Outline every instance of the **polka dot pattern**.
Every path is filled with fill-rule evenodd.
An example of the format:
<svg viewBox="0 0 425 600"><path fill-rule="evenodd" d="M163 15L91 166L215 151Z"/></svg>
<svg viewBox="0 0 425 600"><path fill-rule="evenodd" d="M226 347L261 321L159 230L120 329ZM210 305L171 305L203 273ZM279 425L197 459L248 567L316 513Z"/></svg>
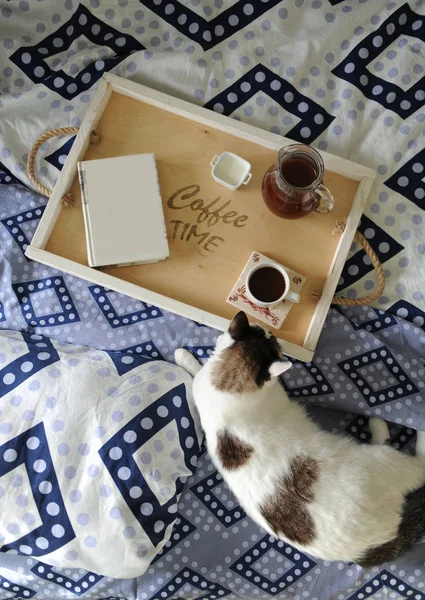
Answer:
<svg viewBox="0 0 425 600"><path fill-rule="evenodd" d="M64 144L45 157L45 160L55 167L60 171L63 167L65 161L75 139L75 136L71 136ZM75 65L76 69L71 69L72 74L76 74L73 71L78 72L79 66Z"/></svg>
<svg viewBox="0 0 425 600"><path fill-rule="evenodd" d="M18 584L2 576L0 580L0 588L5 595L4 598L12 598L17 597L24 598L31 598L34 594L34 590L30 588L25 585L26 581L21 584Z"/></svg>
<svg viewBox="0 0 425 600"><path fill-rule="evenodd" d="M284 136L298 126L300 141L309 140L310 121L318 126L316 139L310 139L320 149L341 155L352 135L372 137L382 129L396 141L394 148L375 153L368 137L361 150L372 158L369 166L377 170L377 182L366 210L365 233L383 261L387 279L387 290L376 306L389 307L390 312L375 310L330 311L323 334L327 351L320 349L312 366L295 365L288 375L288 388L319 404L386 416L406 423L421 408L423 365L412 361L425 342L423 297L419 283L411 278L412 268L425 254L420 232L423 209L420 143L425 115L419 106L425 97L420 85L420 69L422 17L414 17L420 2L410 2L411 13L390 2L374 14L371 0L358 2L357 13L366 8L372 12L348 31L349 5L337 0L299 0L274 7L269 3L244 1L234 11L234 0L184 0L178 8L164 0L156 2L154 12L129 7L125 0L103 6L98 0L87 0L87 9L101 21L75 22L66 34L57 31L77 10L78 2L66 0L62 9L43 23L33 22L34 39L7 40L6 54L21 53L23 65L39 83L49 76L43 64L35 64L27 46L40 41L41 58L52 66L51 89L41 83L33 99L78 126L91 92L81 93L82 86L93 87L97 69L109 69L108 58L121 51L125 59L115 72L136 78L140 70L160 67L161 56L180 53L199 76L196 86L182 84L188 97L203 104L216 97L217 110ZM301 555L280 553L277 548L259 548L253 559L252 581L232 567L260 541L269 539L246 519L223 482L215 479L211 463L204 459L176 508L175 489L157 463L157 456L192 447L194 437L188 434L179 450L178 433L166 428L172 439L154 434L136 457L158 499L175 497L167 512L176 520L171 538L149 574L154 589L141 588L142 599L173 597L178 594L241 597L315 597L314 582L322 579L325 569L341 581L339 595L367 598L387 593L413 598L422 592L423 568L390 564L385 570L365 572L358 581L354 567L319 562L303 575L299 575ZM102 446L110 439L110 425L124 434L119 444L124 456L137 441L138 432L127 428L127 414L139 414L145 407L145 394L133 389L124 407L115 405L124 386L136 387L138 359L171 358L176 345L189 347L201 360L207 359L216 334L209 329L166 313L134 321L110 323L85 283L64 276L80 320L74 323L46 322L32 327L56 338L106 348L119 359L118 367L110 359L92 362L99 377L108 380L109 401L114 403L106 418L83 442ZM12 329L26 329L25 317L14 295L8 296L9 285L37 281L56 275L50 268L28 261L22 253L39 220L25 216L41 205L37 197L11 184L18 180L1 166L0 181L8 186L8 204L0 206L0 241L13 267L11 275L0 271L0 323ZM381 347L384 342L417 392L370 407L355 384L337 364ZM321 47L321 59L284 58L269 45L282 28L295 32L305 10L313 13L326 35L334 40L331 50ZM58 591L85 595L94 582L77 569L57 570L33 561L28 567L22 557L25 574L37 567L34 591L49 595L48 585L54 584ZM376 280L366 257L354 246L340 286L342 294L373 291ZM115 488L105 484L101 474L107 469L91 446L75 449L78 460L91 456L81 473L95 485L100 497L111 502ZM72 494L72 501L85 552L95 552L99 542L90 516L84 509L84 495ZM36 414L24 402L44 388L30 390L29 383L6 398L7 411L21 412L24 427L32 427ZM223 540L226 551L216 569L196 563L197 550L202 547L205 533ZM29 80L11 60L0 72L2 91L12 102ZM398 387L397 378L382 361L358 367L360 375L375 395L383 377ZM41 175L49 180L53 167L61 170L73 140L68 140L55 151L56 143L43 148ZM139 560L149 557L149 544L137 539L139 527L125 521L125 510L117 520L120 539L133 544ZM42 297L36 289L30 297L36 318L62 311L56 292ZM366 442L368 433L366 417L349 417L339 411L340 429ZM113 307L119 320L145 308L108 290L105 305ZM357 48L353 77L361 66L360 88L330 72ZM64 437L52 444L51 453L66 467L77 468L70 440ZM0 158L17 173L23 173L26 159L8 142L0 150ZM17 0L0 11L5 21L24 15L30 23L33 9L30 2ZM62 533L60 524L50 531L40 533L18 549L27 556L51 539ZM47 369L53 385L61 382L62 374L78 369L66 360ZM392 440L394 446L406 449L414 438L413 430L400 425ZM122 32L144 43L150 49L128 56ZM128 488L128 496L140 506L146 501L140 481ZM68 36L78 34L78 28L90 29L94 40L78 40L66 51ZM92 593L112 597L117 584L105 578ZM61 396L55 392L42 401L52 414L61 407ZM53 487L47 498L47 514L59 515ZM161 404L149 418L153 421L167 419L170 408ZM72 566L83 560L80 550L72 545L66 559ZM75 46L84 62L74 55L62 60L48 53L52 50L70 53ZM284 89L280 80L289 82L304 97L299 102ZM2 443L9 435L10 419L0 415ZM155 378L149 384L150 401L163 390ZM30 497L19 484L16 488L16 500L23 505ZM28 504L23 522L34 528L35 515ZM217 45L204 55L196 37L205 34L203 43ZM312 103L325 108L333 120L328 124ZM43 465L40 461L33 471L48 482ZM156 518L152 529L161 533L165 519ZM115 28L108 39L97 41L105 33L104 24ZM29 356L22 363L22 373L32 373ZM38 447L33 436L26 441L27 452ZM286 576L293 577L282 589L275 583ZM391 343L402 339L403 355ZM0 369L9 362L0 350ZM41 43L54 30L50 46ZM66 427L48 433L65 436ZM156 14L162 10L170 17L168 22ZM69 84L60 71L77 79ZM76 94L72 103L66 101L65 93ZM10 376L0 385L15 386ZM130 598L132 593L123 588L119 593ZM0 585L7 593L7 581L0 579ZM122 387L115 380L120 368ZM59 413L50 422L65 420ZM179 20L180 32L170 19ZM269 11L257 16L263 5ZM24 587L15 594L24 598ZM403 353L414 347L411 357ZM141 343L152 346L140 351Z"/></svg>
<svg viewBox="0 0 425 600"><path fill-rule="evenodd" d="M269 593L274 594L290 585L308 573L314 567L316 563L307 556L281 541L276 540L270 536L265 536L238 559L232 567L259 588ZM274 558L277 553L296 564L295 568L289 570L280 577L271 579L266 576L270 573L264 565L268 563L264 560L270 557Z"/></svg>
<svg viewBox="0 0 425 600"><path fill-rule="evenodd" d="M58 29L56 36L48 36L34 46L17 50L10 56L10 60L15 64L36 84L41 82L53 91L70 100L95 84L104 72L116 66L125 58L133 52L145 49L133 36L119 31L96 17L81 3L69 20ZM82 35L86 36L94 45L107 46L114 54L105 60L90 61L83 69L72 75L61 70L59 75L49 64L45 58L56 55L60 51L69 50L74 41Z"/></svg>
<svg viewBox="0 0 425 600"><path fill-rule="evenodd" d="M363 215L360 223L358 229L370 243L379 257L381 263L384 263L402 251L404 247L399 243L367 216ZM351 285L369 272L373 271L373 267L369 258L360 247L356 252L346 261L337 289L337 292Z"/></svg>
<svg viewBox="0 0 425 600"><path fill-rule="evenodd" d="M384 107L396 113L404 119L418 110L422 105L425 91L414 85L415 81L419 82L424 68L419 61L414 62L406 53L409 37L424 25L424 20L407 5L401 7L390 15L377 31L371 33L360 42L331 73L349 82L361 90L366 97L376 101ZM398 53L404 53L406 58L405 65L413 63L411 72L400 73L398 68L389 66L396 58ZM421 53L421 42L417 42L410 47L414 53Z"/></svg>
<svg viewBox="0 0 425 600"><path fill-rule="evenodd" d="M20 356L12 362L10 368L5 367L0 374L0 393L8 393L47 366L52 364L59 360L59 355L48 338L43 338L34 334L23 333L22 337L29 349L35 348L35 352L30 351ZM36 380L32 378L28 385L28 390L34 392L39 391L40 383ZM31 421L34 415L33 411L25 411L23 419ZM11 400L12 404L19 405L18 397L14 396ZM36 346L40 346L41 352ZM47 341L38 341L43 339Z"/></svg>
<svg viewBox="0 0 425 600"><path fill-rule="evenodd" d="M208 596L211 600L215 600L228 594L228 589L216 583L212 583L207 579L191 569L184 569L159 591L159 597L168 598L172 597L173 593L180 590L190 591L193 587L195 591L206 592L208 589Z"/></svg>
<svg viewBox="0 0 425 600"><path fill-rule="evenodd" d="M407 376L388 349L384 346L339 363L339 367L346 376L350 377L354 385L359 389L369 406L374 406L393 401L418 392L418 388ZM364 373L364 368L368 366L379 364L383 365L387 368L388 373L392 375L393 385L387 386L391 382L391 378L383 376L384 385L384 389L380 389L380 384L370 385L367 377Z"/></svg>
<svg viewBox="0 0 425 600"><path fill-rule="evenodd" d="M63 276L56 276L13 285L13 289L20 304L22 313L28 325L32 326L49 327L56 325L65 325L71 323L77 323L80 319L73 300L64 280ZM43 292L48 293L54 291L56 295L61 308L60 312L38 315L35 310L32 301L31 296L37 293Z"/></svg>
<svg viewBox="0 0 425 600"><path fill-rule="evenodd" d="M194 470L199 449L195 441L197 438L192 417L186 409L185 388L182 384L162 395L130 421L101 448L99 453L122 495L155 547L163 539L167 526L174 520L173 509L176 501L175 496L180 494L183 483ZM169 455L176 463L178 472L163 473L163 468L172 469L172 465L164 461L164 444L175 444L175 435L163 436L163 441L155 438L168 424L175 422L184 448L183 452L176 448ZM113 508L110 514L115 520L122 517L120 508ZM137 465L131 457L140 448ZM145 449L151 443L151 452ZM187 466L180 466L183 460ZM168 429L169 434L174 431ZM171 487L175 490L172 494Z"/></svg>
<svg viewBox="0 0 425 600"><path fill-rule="evenodd" d="M156 0L151 7L157 15L178 29L179 32L201 46L206 51L234 34L251 23L279 3L279 0L268 0L262 3L250 2L241 2L232 7L231 13L218 13L211 21L205 18L196 11L179 2L174 4ZM262 30L268 31L272 28L269 19L264 19L261 23ZM233 39L228 46L230 50L237 49L238 43ZM207 16L212 13L212 9L205 5L203 13ZM215 8L221 8L222 0L215 0ZM196 6L196 0L191 0L192 7Z"/></svg>
<svg viewBox="0 0 425 600"><path fill-rule="evenodd" d="M17 536L15 541L9 540L9 547L18 551L23 554L30 554L34 556L40 556L47 552L53 552L75 536L73 532L61 495L51 457L49 453L44 426L41 422L3 444L0 459L0 476L3 477L21 465L25 465L30 487L27 494L22 492L23 478L15 475L12 483L20 489L16 499L17 506L27 511L31 509L30 504L31 495L37 507L42 526L33 530L32 526L37 520L31 512L27 512L21 517L24 523L31 528L28 533L19 535L19 527L12 524L8 528L9 533Z"/></svg>
<svg viewBox="0 0 425 600"><path fill-rule="evenodd" d="M114 293L108 293L108 291L99 286L89 286L88 288L106 320L112 328L116 328L135 324L150 319L154 319L162 317L162 313L158 308L147 305L141 302L137 302L137 304L141 305L141 309L129 312L123 314L119 314L111 301L115 295ZM119 305L119 301L118 299L117 309Z"/></svg>
<svg viewBox="0 0 425 600"><path fill-rule="evenodd" d="M194 493L204 505L208 508L218 521L222 523L226 528L235 524L246 516L244 512L240 507L236 505L232 508L227 508L222 500L222 489L218 486L223 486L223 480L221 475L217 471L201 480L193 488Z"/></svg>
<svg viewBox="0 0 425 600"><path fill-rule="evenodd" d="M332 387L318 366L313 364L304 364L297 361L297 366L305 371L307 378L302 380L302 384L300 387L298 379L296 382L292 379L290 385L286 388L290 394L294 396L311 396L326 395L334 392Z"/></svg>
<svg viewBox="0 0 425 600"><path fill-rule="evenodd" d="M119 353L115 352L108 352L115 366L118 373L122 375L152 360L164 360L161 354L153 341L145 342L127 348L121 349Z"/></svg>
<svg viewBox="0 0 425 600"><path fill-rule="evenodd" d="M381 77L396 84L406 92L420 81L424 69L419 60L411 60L410 53L417 54L421 52L423 42L417 41L411 44L410 51L406 51L409 46L409 38L401 35L382 51L375 61L369 65L368 69L373 72L379 72ZM394 66L396 60L397 67ZM406 47L405 51L401 50Z"/></svg>
<svg viewBox="0 0 425 600"><path fill-rule="evenodd" d="M425 185L422 180L424 176L425 154L425 150L422 150L408 161L386 181L386 185L403 196L407 198L419 208L423 210L425 206Z"/></svg>
<svg viewBox="0 0 425 600"><path fill-rule="evenodd" d="M64 573L62 568L55 569L48 565L43 563L37 563L31 570L37 577L50 583L53 583L60 588L69 591L77 595L81 595L82 591L87 592L95 585L99 583L104 578L100 575L98 575L89 571L76 571L76 576L67 569ZM69 560L72 560L73 556L72 554ZM91 539L88 545L90 548Z"/></svg>
<svg viewBox="0 0 425 600"><path fill-rule="evenodd" d="M392 305L391 309L394 314L401 318L409 321L415 326L420 328L425 329L425 311L422 311L404 300L400 300ZM418 297L420 293L417 292L416 295Z"/></svg>
<svg viewBox="0 0 425 600"><path fill-rule="evenodd" d="M327 128L334 118L322 108L319 104L303 95L291 84L286 80L279 77L261 64L251 69L248 76L239 80L230 87L212 98L205 106L221 114L229 115L252 99L258 92L263 92L297 119L295 126L288 131L287 135L293 139L307 143L311 142ZM263 95L257 95L256 102L260 107L267 103ZM245 106L245 111L250 107ZM308 124L306 118L308 112Z"/></svg>
<svg viewBox="0 0 425 600"><path fill-rule="evenodd" d="M24 253L30 241L27 236L23 226L29 223L32 224L37 224L43 213L45 208L44 206L31 210L25 211L6 219L1 220L1 222L14 240L23 253ZM6 150L10 153L9 149L4 149L2 154L5 156L4 152ZM1 181L1 175L0 177L0 183Z"/></svg>

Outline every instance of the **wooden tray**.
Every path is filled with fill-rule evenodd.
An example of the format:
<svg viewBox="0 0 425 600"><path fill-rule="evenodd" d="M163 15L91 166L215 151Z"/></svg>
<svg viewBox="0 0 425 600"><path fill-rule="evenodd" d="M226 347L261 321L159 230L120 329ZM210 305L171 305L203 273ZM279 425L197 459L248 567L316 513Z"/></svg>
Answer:
<svg viewBox="0 0 425 600"><path fill-rule="evenodd" d="M235 310L225 300L254 249L306 276L307 280L301 295L301 302L293 307L282 328L274 333L284 341L287 354L307 362L311 359L375 175L374 171L346 160L323 153L326 168L325 183L335 195L335 209L328 215L311 214L299 220L291 221L278 218L268 211L262 200L261 185L263 174L276 159L278 149L291 141L121 78L107 74L100 82L31 244L26 251L28 257L114 290L222 330L226 329ZM103 269L92 269L88 265L76 161L133 154L154 151L157 162L171 254L167 261L150 265ZM252 163L252 181L233 193L211 179L210 159L225 150L232 151ZM72 209L62 209L61 198L70 188L76 201ZM347 225L343 236L331 235L336 222L343 220ZM89 146L90 132L97 126L101 143ZM224 206L219 216L227 213L225 220L218 220L212 211ZM321 292L320 300L311 295L316 289ZM201 208L209 206L208 215ZM139 192L143 198L143 181Z"/></svg>

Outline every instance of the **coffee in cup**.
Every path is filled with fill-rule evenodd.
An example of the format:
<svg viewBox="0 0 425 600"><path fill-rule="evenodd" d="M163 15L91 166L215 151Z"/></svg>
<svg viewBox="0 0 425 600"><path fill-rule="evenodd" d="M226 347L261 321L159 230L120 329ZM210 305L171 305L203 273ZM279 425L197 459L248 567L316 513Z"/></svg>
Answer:
<svg viewBox="0 0 425 600"><path fill-rule="evenodd" d="M294 303L298 303L300 299L300 295L290 290L290 279L288 274L284 268L276 263L269 262L259 264L253 267L247 275L246 284L247 293L251 301L258 306L266 308L275 306L284 300L290 301Z"/></svg>

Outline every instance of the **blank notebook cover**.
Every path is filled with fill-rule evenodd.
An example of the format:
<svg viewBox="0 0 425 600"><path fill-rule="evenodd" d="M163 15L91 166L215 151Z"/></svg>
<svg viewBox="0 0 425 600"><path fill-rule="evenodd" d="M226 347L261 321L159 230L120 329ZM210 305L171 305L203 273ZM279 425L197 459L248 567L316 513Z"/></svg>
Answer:
<svg viewBox="0 0 425 600"><path fill-rule="evenodd" d="M169 250L155 158L152 153L78 162L78 169L81 189L89 265L93 267L108 266L121 266L156 262L169 257Z"/></svg>

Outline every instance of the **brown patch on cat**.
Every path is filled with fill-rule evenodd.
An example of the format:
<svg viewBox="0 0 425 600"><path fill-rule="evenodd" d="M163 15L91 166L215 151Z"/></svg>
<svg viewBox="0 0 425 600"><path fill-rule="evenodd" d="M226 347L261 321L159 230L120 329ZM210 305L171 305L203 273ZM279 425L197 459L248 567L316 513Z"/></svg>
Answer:
<svg viewBox="0 0 425 600"><path fill-rule="evenodd" d="M244 442L237 437L225 430L224 432L219 434L217 438L217 449L219 457L224 467L228 470L234 470L242 467L249 459L254 449L249 445Z"/></svg>
<svg viewBox="0 0 425 600"><path fill-rule="evenodd" d="M217 390L225 392L242 393L250 393L255 392L258 388L255 378L256 364L249 359L246 352L247 345L237 342L231 347L226 349L222 352L219 360L211 366L211 383Z"/></svg>
<svg viewBox="0 0 425 600"><path fill-rule="evenodd" d="M312 502L314 499L314 484L316 483L318 475L318 462L311 458L303 456L298 456L292 461L291 468L291 476L287 480L287 487L290 492L296 495L305 502Z"/></svg>
<svg viewBox="0 0 425 600"><path fill-rule="evenodd" d="M263 516L277 535L282 535L291 541L303 545L307 545L313 541L315 536L315 526L306 504L314 500L314 486L318 477L318 462L311 458L303 456L297 456L292 463L290 475L283 476L278 480L274 494L260 509Z"/></svg>
<svg viewBox="0 0 425 600"><path fill-rule="evenodd" d="M271 378L269 370L272 363L281 359L281 351L275 337L267 333L260 326L250 326L245 313L241 312L232 320L229 330L231 337L235 340L233 345L223 350L211 368L211 382L217 390L235 393L248 393L257 391Z"/></svg>

